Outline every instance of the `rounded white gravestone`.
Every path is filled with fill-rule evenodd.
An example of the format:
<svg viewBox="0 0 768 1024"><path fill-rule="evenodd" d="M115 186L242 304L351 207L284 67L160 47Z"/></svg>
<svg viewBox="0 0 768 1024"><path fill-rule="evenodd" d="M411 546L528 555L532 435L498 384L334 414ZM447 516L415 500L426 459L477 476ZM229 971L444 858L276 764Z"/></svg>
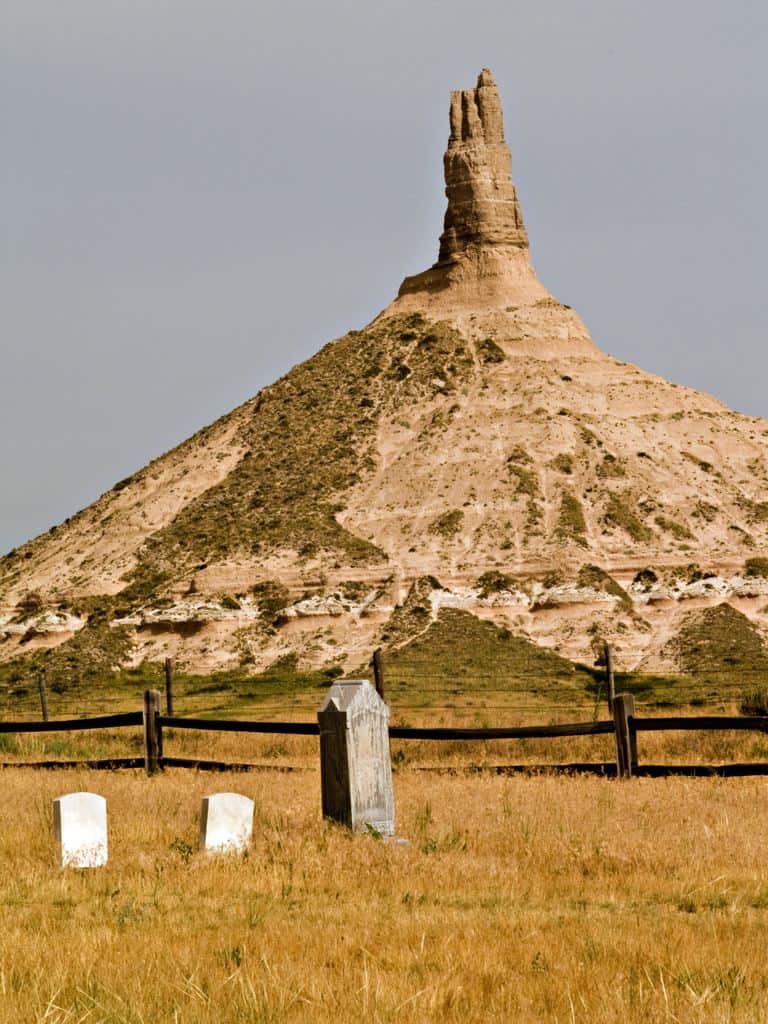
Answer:
<svg viewBox="0 0 768 1024"><path fill-rule="evenodd" d="M54 828L58 859L61 867L88 868L102 866L107 863L108 856L107 841L107 818L106 799L99 795L87 792L77 792L64 795L54 800Z"/></svg>
<svg viewBox="0 0 768 1024"><path fill-rule="evenodd" d="M253 825L254 803L250 798L236 793L227 792L213 794L202 799L199 847L209 853L241 853L246 850L251 838Z"/></svg>

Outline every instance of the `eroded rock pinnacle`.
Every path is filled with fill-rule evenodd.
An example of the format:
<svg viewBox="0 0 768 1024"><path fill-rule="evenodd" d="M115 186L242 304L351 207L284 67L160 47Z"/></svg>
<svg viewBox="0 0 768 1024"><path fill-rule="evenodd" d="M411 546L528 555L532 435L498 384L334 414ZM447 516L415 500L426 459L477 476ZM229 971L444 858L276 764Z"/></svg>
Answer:
<svg viewBox="0 0 768 1024"><path fill-rule="evenodd" d="M427 271L405 279L394 302L381 314L386 316L419 309L442 317L528 305L551 297L536 276L530 261L528 239L516 190L511 178L511 154L504 137L502 108L498 90L490 70L484 69L479 75L476 88L451 92L450 135L444 158L444 175L448 202L437 262Z"/></svg>
<svg viewBox="0 0 768 1024"><path fill-rule="evenodd" d="M484 69L479 76L476 88L452 92L450 110L450 138L444 158L444 171L448 203L440 245L438 265L452 260L472 246L508 245L527 248L528 240L515 187L511 180L511 154L504 140L502 107L496 85L490 70Z"/></svg>

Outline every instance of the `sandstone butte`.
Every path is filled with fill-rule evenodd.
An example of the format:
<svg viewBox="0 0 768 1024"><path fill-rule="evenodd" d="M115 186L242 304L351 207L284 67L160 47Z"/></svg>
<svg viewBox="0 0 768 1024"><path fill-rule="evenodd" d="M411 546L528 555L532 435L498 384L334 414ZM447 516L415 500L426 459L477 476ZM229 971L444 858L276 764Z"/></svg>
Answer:
<svg viewBox="0 0 768 1024"><path fill-rule="evenodd" d="M716 609L763 657L768 603L768 461L768 422L734 413L712 397L666 381L599 351L578 314L548 293L535 274L505 138L499 93L489 70L481 72L476 88L452 93L444 169L448 205L436 264L403 281L396 298L367 327L337 339L250 400L111 489L80 513L0 560L0 660L39 657L106 622L126 640L119 656L126 665L173 655L181 666L202 672L248 664L255 673L288 656L301 667L340 666L347 672L367 662L374 648L405 648L451 608L493 623L538 646L591 665L598 640L614 642L620 667L645 671L680 670L679 632L689 622Z"/></svg>

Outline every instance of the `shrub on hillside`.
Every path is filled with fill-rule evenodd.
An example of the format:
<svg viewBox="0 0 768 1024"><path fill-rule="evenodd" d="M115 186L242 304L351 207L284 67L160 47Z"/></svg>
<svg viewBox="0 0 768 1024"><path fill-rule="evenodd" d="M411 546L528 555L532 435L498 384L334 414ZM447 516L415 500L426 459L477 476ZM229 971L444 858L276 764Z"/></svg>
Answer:
<svg viewBox="0 0 768 1024"><path fill-rule="evenodd" d="M743 694L739 704L739 711L742 715L749 716L768 716L768 684L761 684L746 690Z"/></svg>

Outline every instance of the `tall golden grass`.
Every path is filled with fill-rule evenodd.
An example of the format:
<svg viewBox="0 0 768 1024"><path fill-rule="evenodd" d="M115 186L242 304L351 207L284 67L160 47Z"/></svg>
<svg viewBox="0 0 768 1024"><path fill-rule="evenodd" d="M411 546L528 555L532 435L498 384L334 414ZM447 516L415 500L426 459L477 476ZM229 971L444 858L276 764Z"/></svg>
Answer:
<svg viewBox="0 0 768 1024"><path fill-rule="evenodd" d="M4 771L0 842L0 1021L57 1024L130 1024L328 1021L545 1022L756 1022L768 1020L768 787L759 780L609 780L545 776L504 778L427 775L402 764L395 774L399 832L411 845L388 844L321 821L316 758L305 757L300 772L215 776L170 770L150 780L137 773ZM90 788L108 797L111 860L106 868L84 872L58 870L54 863L51 804L55 795ZM202 795L233 788L256 801L254 840L248 856L210 859L196 852L197 816Z"/></svg>

